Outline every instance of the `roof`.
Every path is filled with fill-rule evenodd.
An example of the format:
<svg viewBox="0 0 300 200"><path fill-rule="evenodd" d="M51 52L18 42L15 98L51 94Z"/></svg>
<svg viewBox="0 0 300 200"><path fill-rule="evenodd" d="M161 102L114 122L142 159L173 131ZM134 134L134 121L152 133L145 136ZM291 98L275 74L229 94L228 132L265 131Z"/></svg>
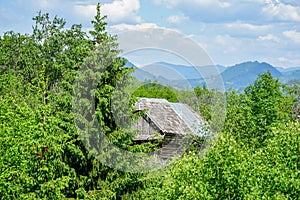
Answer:
<svg viewBox="0 0 300 200"><path fill-rule="evenodd" d="M147 109L146 114L149 119L164 133L168 133L184 135L193 133L200 136L204 136L205 132L204 128L205 122L201 116L194 111L188 106L184 104L180 103L169 103L166 99L144 98L140 98L136 105L137 110L142 110Z"/></svg>

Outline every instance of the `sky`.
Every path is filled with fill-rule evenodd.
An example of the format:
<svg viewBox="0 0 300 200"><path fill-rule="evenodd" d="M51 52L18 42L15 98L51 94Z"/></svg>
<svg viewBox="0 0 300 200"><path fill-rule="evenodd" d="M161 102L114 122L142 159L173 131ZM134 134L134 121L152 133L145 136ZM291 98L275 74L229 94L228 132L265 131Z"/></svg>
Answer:
<svg viewBox="0 0 300 200"><path fill-rule="evenodd" d="M228 66L247 61L252 61L267 62L276 67L300 67L300 0L101 0L101 12L106 15L108 24L107 30L113 34L146 28L160 28L175 31L191 39L201 46L215 64L219 64ZM89 30L92 26L90 22L93 18L96 12L96 4L100 1L90 0L2 0L0 3L0 34L12 30L16 32L27 33L31 33L33 24L32 17L36 16L38 11L47 12L53 17L56 16L66 19L68 26L75 24L82 24L84 30Z"/></svg>

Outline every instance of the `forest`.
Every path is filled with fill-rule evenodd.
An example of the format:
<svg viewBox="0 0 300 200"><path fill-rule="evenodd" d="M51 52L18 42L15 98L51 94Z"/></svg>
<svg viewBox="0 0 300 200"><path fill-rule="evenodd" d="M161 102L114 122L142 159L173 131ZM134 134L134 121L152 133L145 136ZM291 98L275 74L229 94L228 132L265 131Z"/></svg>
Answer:
<svg viewBox="0 0 300 200"><path fill-rule="evenodd" d="M129 75L134 69L126 66L126 60L120 57L116 36L110 35L106 29L106 16L102 16L98 4L97 13L92 22L93 30L86 32L80 24L75 24L68 28L65 20L58 17L51 18L50 14L41 12L33 18L34 24L31 34L23 34L10 31L0 37L0 199L181 199L298 199L300 192L300 126L299 122L300 106L300 83L283 84L269 73L260 74L254 83L248 86L242 91L229 90L224 94L226 101L216 102L216 97L222 96L219 92L205 87L196 87L193 91L172 89L155 83L149 83L141 87L132 94L125 92L134 78ZM211 146L203 156L202 149L192 145L181 158L176 160L166 167L153 172L135 173L105 165L102 161L114 157L117 152L107 150L109 146L102 143L104 134L114 145L131 152L153 152L159 145L151 142L133 146L132 139L135 135L126 121L117 123L115 118L122 121L133 108L133 103L141 96L145 97L164 98L172 102L180 101L188 104L208 122L217 124L215 129L218 136L214 142L207 141ZM215 106L220 106L222 110L226 110L224 121L215 116ZM96 151L106 151L107 156L99 160ZM102 134L89 126L97 122ZM123 161L116 160L117 164L122 167ZM119 110L117 118L114 114L114 110ZM74 102L75 97L83 102ZM114 108L110 106L115 101ZM124 90L120 89L120 82ZM133 118L139 117L132 114ZM223 108L222 102L226 102Z"/></svg>

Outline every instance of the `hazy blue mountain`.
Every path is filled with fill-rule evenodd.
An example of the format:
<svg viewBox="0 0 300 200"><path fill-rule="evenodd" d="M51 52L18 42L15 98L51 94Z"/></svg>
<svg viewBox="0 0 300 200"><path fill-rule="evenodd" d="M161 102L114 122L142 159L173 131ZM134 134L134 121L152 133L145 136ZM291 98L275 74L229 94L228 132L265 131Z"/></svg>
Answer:
<svg viewBox="0 0 300 200"><path fill-rule="evenodd" d="M139 68L136 67L131 63L129 61L127 66L133 67L137 70L131 74L138 79L144 81L156 81L162 84L172 86L176 88L193 88L197 86L203 86L205 82L202 75L206 76L207 81L209 76L212 79L216 77L216 75L221 75L226 89L230 88L237 89L243 89L248 85L253 83L257 78L259 74L269 71L273 77L279 78L283 82L288 82L294 80L300 80L300 68L292 68L286 69L280 68L276 68L269 64L264 62L260 62L256 61L252 62L249 61L232 66L226 67L220 65L212 66L192 67L194 66L179 65L162 62L153 63L149 65Z"/></svg>
<svg viewBox="0 0 300 200"><path fill-rule="evenodd" d="M228 68L222 65L217 64L216 66L218 70L221 74L223 72Z"/></svg>
<svg viewBox="0 0 300 200"><path fill-rule="evenodd" d="M189 88L193 88L197 86L204 86L205 82L202 76L206 77L212 77L218 75L226 69L225 67L220 65L214 66L203 66L197 67L182 65L173 64L164 62L157 62L141 67L143 68L137 68L136 72L133 73L133 76L140 80L149 80L161 82L162 84L166 84L178 88L183 88L187 89Z"/></svg>
<svg viewBox="0 0 300 200"><path fill-rule="evenodd" d="M280 80L283 82L288 83L294 81L300 81L300 70L298 69L297 71L296 67L294 70L286 71L287 72L282 72L283 76Z"/></svg>
<svg viewBox="0 0 300 200"><path fill-rule="evenodd" d="M152 74L138 68L135 68L135 70L132 74L132 76L136 77L138 80L145 81L149 80L150 81L155 81L157 78L153 75Z"/></svg>
<svg viewBox="0 0 300 200"><path fill-rule="evenodd" d="M199 78L200 75L201 77L201 73L204 72L211 70L214 74L215 72L222 73L224 70L225 72L226 67L221 65L217 65L201 66L194 66L180 65L163 62L154 63L154 64L158 64L168 68L174 70L183 75L188 79L192 79Z"/></svg>
<svg viewBox="0 0 300 200"><path fill-rule="evenodd" d="M268 72L269 71L272 75L274 77L278 78L282 77L282 74L275 68L269 64L264 62L262 63L256 61L254 62L246 62L235 65L231 67L228 67L222 74L223 80L226 87L227 88L231 87L235 89L240 89L244 88L248 85L254 83L257 77L260 73Z"/></svg>
<svg viewBox="0 0 300 200"><path fill-rule="evenodd" d="M129 61L127 61L126 66L129 67L133 67L135 70L131 75L138 79L139 80L145 82L150 82L148 81L154 82L158 82L162 84L167 86L171 86L177 88L192 88L189 83L185 79L178 75L178 73L173 70L169 69L168 67L157 64L153 64L145 66L141 68L140 67L136 67L134 64ZM176 80L172 79L172 78L173 77L168 75L173 73L177 75L177 79Z"/></svg>
<svg viewBox="0 0 300 200"><path fill-rule="evenodd" d="M294 67L286 68L280 67L276 67L276 69L282 73L296 71L300 70L300 67Z"/></svg>

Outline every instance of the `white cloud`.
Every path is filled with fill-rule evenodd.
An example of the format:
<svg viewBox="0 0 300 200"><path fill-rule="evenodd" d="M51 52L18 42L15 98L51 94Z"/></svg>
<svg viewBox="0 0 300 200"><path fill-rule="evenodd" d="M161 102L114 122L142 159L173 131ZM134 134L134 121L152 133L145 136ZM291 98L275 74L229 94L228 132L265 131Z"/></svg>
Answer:
<svg viewBox="0 0 300 200"><path fill-rule="evenodd" d="M222 8L225 8L231 6L231 3L225 1L215 0L191 0L183 1L184 0L180 1L183 2L184 4L184 2L192 4L199 6L209 6L216 5Z"/></svg>
<svg viewBox="0 0 300 200"><path fill-rule="evenodd" d="M115 0L111 3L107 3L103 4L102 3L101 10L103 14L108 16L108 20L114 23L123 22L134 23L141 22L142 20L140 16L138 16L138 12L140 8L140 4L139 0ZM94 5L75 5L74 8L75 12L81 16L85 18L92 18L96 13L96 5L92 4Z"/></svg>
<svg viewBox="0 0 300 200"><path fill-rule="evenodd" d="M173 8L179 6L187 6L200 7L198 6L204 7L219 6L217 7L225 8L230 6L232 5L228 2L226 2L218 0L152 0L152 4L153 3L157 5L164 5L169 8Z"/></svg>
<svg viewBox="0 0 300 200"><path fill-rule="evenodd" d="M192 19L210 22L216 22L233 21L240 20L247 21L247 20L265 22L271 20L289 21L300 22L300 5L299 0L170 0L172 1L164 0L152 0L153 3L157 5L163 5L169 8L173 8L181 10L184 14Z"/></svg>
<svg viewBox="0 0 300 200"><path fill-rule="evenodd" d="M154 23L146 23L134 24L136 25L130 24L123 23L119 24L113 25L109 27L109 31L114 34L118 34L122 32L131 31L144 31L142 30L148 31L151 29L156 30L161 29L159 30L164 30L164 33L168 33L166 34L173 33L177 33L181 34L181 32L179 30L171 28L163 27L158 25Z"/></svg>
<svg viewBox="0 0 300 200"><path fill-rule="evenodd" d="M219 2L219 6L223 8L227 8L231 6L232 4L228 2Z"/></svg>
<svg viewBox="0 0 300 200"><path fill-rule="evenodd" d="M183 15L173 15L168 17L167 20L169 23L176 24L180 23L189 19L188 17L182 14Z"/></svg>
<svg viewBox="0 0 300 200"><path fill-rule="evenodd" d="M253 38L255 39L260 36L269 34L270 33L274 30L273 24L261 25L257 25L250 23L242 21L233 21L235 22L224 23L220 22L216 23L205 23L205 26L201 29L202 33L208 34L212 34L216 33L220 35L228 35L239 38Z"/></svg>
<svg viewBox="0 0 300 200"><path fill-rule="evenodd" d="M38 0L34 2L35 6L39 8L45 9L46 8L51 8L55 5L53 5L53 1L49 0Z"/></svg>
<svg viewBox="0 0 300 200"><path fill-rule="evenodd" d="M287 62L289 60L287 58L283 57L279 57L277 60L280 62Z"/></svg>
<svg viewBox="0 0 300 200"><path fill-rule="evenodd" d="M35 7L39 9L54 9L61 6L61 2L57 0L34 0L36 1L31 0L30 3L31 4ZM18 1L19 5L21 2L22 1Z"/></svg>
<svg viewBox="0 0 300 200"><path fill-rule="evenodd" d="M153 4L163 5L168 8L177 9L179 10L187 16L193 21L210 22L217 22L232 21L248 19L257 19L261 18L260 13L263 4L260 2L263 0L256 0L252 1L246 0L170 0L172 1L164 0L152 0Z"/></svg>
<svg viewBox="0 0 300 200"><path fill-rule="evenodd" d="M231 3L218 0L177 0L176 2L175 0L175 5L181 4L182 6L183 4L187 5L199 7L209 7L216 6L220 8L227 8L231 6Z"/></svg>
<svg viewBox="0 0 300 200"><path fill-rule="evenodd" d="M267 31L270 27L270 25L256 25L248 23L243 23L245 22L236 21L238 22L230 23L225 24L227 28L240 29L245 29L251 31L256 31L254 32L261 31Z"/></svg>
<svg viewBox="0 0 300 200"><path fill-rule="evenodd" d="M290 4L285 4L281 2L278 0L267 0L267 6L262 9L262 12L270 19L274 19L288 21L293 21L300 22L300 6L294 6Z"/></svg>
<svg viewBox="0 0 300 200"><path fill-rule="evenodd" d="M91 19L96 15L96 5L75 5L74 8L74 12L75 10L76 14L84 18Z"/></svg>
<svg viewBox="0 0 300 200"><path fill-rule="evenodd" d="M105 4L102 6L102 10L104 14L109 16L110 20L113 22L127 21L134 22L140 22L142 21L140 17L138 16L138 12L140 8L140 4L139 0L117 0L110 4Z"/></svg>
<svg viewBox="0 0 300 200"><path fill-rule="evenodd" d="M180 0L151 0L152 3L156 5L162 5L166 6L166 7L171 9L172 8L173 8L178 4Z"/></svg>
<svg viewBox="0 0 300 200"><path fill-rule="evenodd" d="M119 24L111 26L110 25L110 29L113 31L131 31L143 29L154 28L159 28L159 27L157 24L153 23L146 23L136 24L136 25L121 23L123 24Z"/></svg>
<svg viewBox="0 0 300 200"><path fill-rule="evenodd" d="M237 51L241 44L240 45L241 40L238 39L230 36L228 35L217 35L215 38L215 42L218 47L222 46L223 52L224 53L234 52Z"/></svg>
<svg viewBox="0 0 300 200"><path fill-rule="evenodd" d="M293 42L298 43L300 44L300 32L298 32L295 30L290 30L288 31L284 31L283 34L284 36L292 40Z"/></svg>
<svg viewBox="0 0 300 200"><path fill-rule="evenodd" d="M271 34L266 34L268 35L260 36L258 37L258 41L273 41L279 43L280 41L281 40L277 37Z"/></svg>
<svg viewBox="0 0 300 200"><path fill-rule="evenodd" d="M299 59L295 59L295 57L287 55L283 55L285 56L278 56L280 57L272 56L271 56L259 59L260 60L264 62L270 63L271 64L276 67L290 68L291 67L299 67L300 65L300 61Z"/></svg>

